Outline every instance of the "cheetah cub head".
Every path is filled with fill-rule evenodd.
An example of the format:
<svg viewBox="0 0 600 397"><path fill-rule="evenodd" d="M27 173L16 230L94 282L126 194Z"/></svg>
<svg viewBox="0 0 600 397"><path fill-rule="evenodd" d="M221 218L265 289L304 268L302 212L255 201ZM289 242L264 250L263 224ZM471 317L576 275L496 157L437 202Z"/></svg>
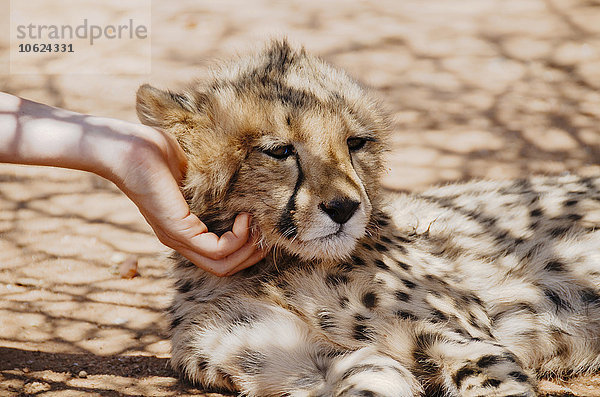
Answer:
<svg viewBox="0 0 600 397"><path fill-rule="evenodd" d="M381 153L386 146L387 121L377 102L369 98L361 88L343 72L308 54L303 49L295 50L284 41L271 43L263 52L229 63L216 70L208 81L197 82L181 92L163 91L144 84L137 92L137 111L141 122L170 132L177 138L187 155L189 162L184 191L192 210L217 234L230 228L237 213L244 211L253 214L253 227L259 229L263 244L267 247L281 249L305 259L338 260L349 255L357 242L369 230L373 209L377 204L379 175L382 169Z"/></svg>

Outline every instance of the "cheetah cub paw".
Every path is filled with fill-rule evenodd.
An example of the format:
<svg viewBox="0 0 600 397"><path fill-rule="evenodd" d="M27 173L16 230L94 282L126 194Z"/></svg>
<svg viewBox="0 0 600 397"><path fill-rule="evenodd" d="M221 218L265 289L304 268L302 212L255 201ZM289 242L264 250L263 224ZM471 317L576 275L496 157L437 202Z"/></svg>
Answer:
<svg viewBox="0 0 600 397"><path fill-rule="evenodd" d="M386 355L382 354L372 347L365 347L345 356L341 356L328 371L327 378L327 391L321 395L340 397L360 396L365 397L385 396L390 397L402 397L417 396L422 394L422 389L416 378L404 367L397 361Z"/></svg>

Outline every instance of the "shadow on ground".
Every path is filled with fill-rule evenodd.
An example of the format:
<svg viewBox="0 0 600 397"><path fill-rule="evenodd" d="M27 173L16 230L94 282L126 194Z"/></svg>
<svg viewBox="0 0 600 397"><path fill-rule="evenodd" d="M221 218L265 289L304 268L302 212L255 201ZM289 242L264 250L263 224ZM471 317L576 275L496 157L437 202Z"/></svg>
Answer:
<svg viewBox="0 0 600 397"><path fill-rule="evenodd" d="M353 74L379 97L392 115L394 131L385 186L392 190L419 191L432 184L475 178L506 179L541 173L576 172L587 176L600 173L600 2L589 0L384 0L376 2L298 1L202 2L188 0L177 2L153 2L152 75L45 75L42 64L38 75L0 75L0 90L79 112L135 120L134 93L141 82L176 89L194 78L203 78L213 61L248 51L271 37L285 36ZM170 285L164 251L135 207L111 184L90 174L58 169L0 165L0 395L103 395L183 395L201 393L193 387L179 383L167 365L169 351L162 311L168 304ZM550 395L600 396L600 378L591 376L569 381L544 382L543 387ZM130 257L138 261L140 276L130 280L121 279L115 268ZM0 38L0 55L5 61L9 54L6 38ZM50 2L45 11L49 17L62 11Z"/></svg>

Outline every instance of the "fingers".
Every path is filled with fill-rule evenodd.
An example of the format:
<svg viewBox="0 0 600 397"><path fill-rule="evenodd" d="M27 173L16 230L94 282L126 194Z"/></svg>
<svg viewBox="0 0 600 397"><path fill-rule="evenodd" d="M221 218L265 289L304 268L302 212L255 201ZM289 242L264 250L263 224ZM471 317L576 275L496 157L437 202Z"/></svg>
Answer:
<svg viewBox="0 0 600 397"><path fill-rule="evenodd" d="M166 183L161 184L152 194L137 195L129 194L130 198L137 204L140 210L159 238L164 244L176 250L187 249L212 260L220 260L234 253L248 242L251 215L247 213L242 213L237 216L231 231L227 232L220 237L213 233L209 232L206 226L197 216L190 212L189 208L171 175L167 177L163 175L163 179L167 179ZM156 179L151 179L156 183Z"/></svg>
<svg viewBox="0 0 600 397"><path fill-rule="evenodd" d="M207 232L206 227L195 215L190 214L188 218L193 217L190 221L197 223L187 228L187 236L186 240L189 239L188 246L194 250L207 257L214 260L220 260L232 254L247 243L249 235L249 229L251 218L250 214L242 213L236 217L232 230L227 232L220 237L213 233Z"/></svg>
<svg viewBox="0 0 600 397"><path fill-rule="evenodd" d="M257 249L254 239L252 239L232 254L220 260L213 260L199 254L187 248L180 249L179 252L184 256L195 264L200 268L219 277L231 275L248 267L253 265L265 257L266 253L265 251Z"/></svg>
<svg viewBox="0 0 600 397"><path fill-rule="evenodd" d="M248 240L250 233L251 214L246 213L240 213L236 218L232 230L225 233L218 239L216 252L221 258L229 255L244 245ZM220 259L219 257L212 259Z"/></svg>
<svg viewBox="0 0 600 397"><path fill-rule="evenodd" d="M194 215L190 213L179 225L177 233L173 234L157 233L161 242L179 252L201 269L218 276L231 275L253 265L265 257L266 252L256 248L257 238L250 238L250 227L251 215L243 212L237 216L231 231L224 234L219 238L216 234L208 232L206 226Z"/></svg>
<svg viewBox="0 0 600 397"><path fill-rule="evenodd" d="M224 276L230 276L255 264L261 260L269 253L265 250L257 249L251 256L236 267L232 270L228 271Z"/></svg>

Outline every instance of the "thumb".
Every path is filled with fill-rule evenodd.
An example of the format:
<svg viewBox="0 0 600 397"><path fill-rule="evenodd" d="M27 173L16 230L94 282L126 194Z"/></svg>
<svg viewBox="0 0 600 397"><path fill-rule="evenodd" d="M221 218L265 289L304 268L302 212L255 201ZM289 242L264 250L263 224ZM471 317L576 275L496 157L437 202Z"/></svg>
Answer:
<svg viewBox="0 0 600 397"><path fill-rule="evenodd" d="M172 174L178 184L182 181L187 170L187 163L188 165L187 157L181 146L179 144L175 137L161 130L158 130L162 135L165 140L165 144L162 149L164 154L165 159Z"/></svg>

